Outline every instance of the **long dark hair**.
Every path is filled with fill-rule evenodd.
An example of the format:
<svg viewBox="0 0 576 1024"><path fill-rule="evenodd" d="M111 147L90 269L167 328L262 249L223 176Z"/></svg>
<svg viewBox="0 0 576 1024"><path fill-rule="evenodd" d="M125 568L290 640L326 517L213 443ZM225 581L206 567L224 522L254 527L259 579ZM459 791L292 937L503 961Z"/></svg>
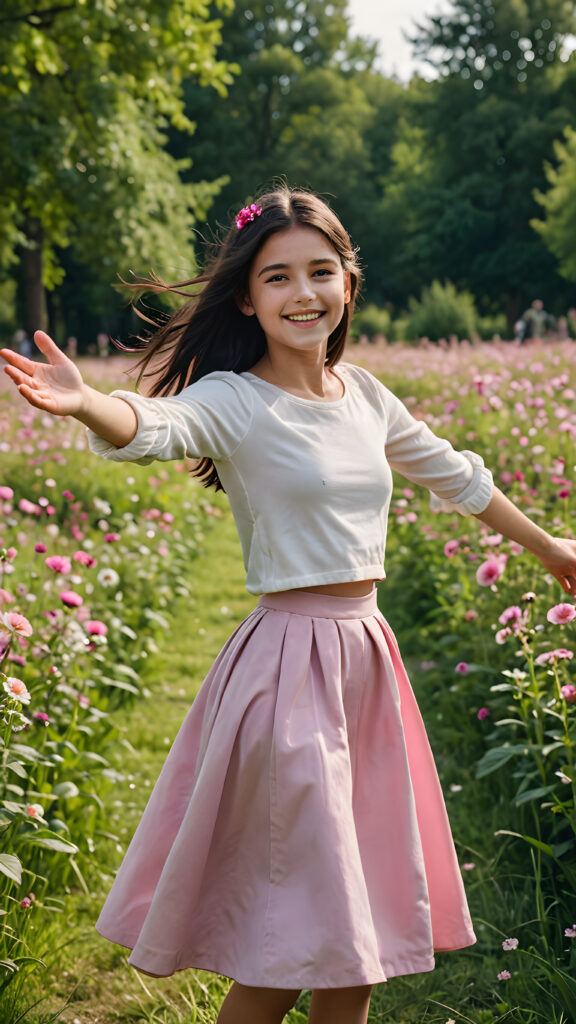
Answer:
<svg viewBox="0 0 576 1024"><path fill-rule="evenodd" d="M351 274L351 295L340 322L327 341L326 366L334 366L341 357L346 341L361 275L357 255L349 236L336 215L325 202L315 194L283 186L259 195L256 201L262 212L240 230L234 224L217 247L214 257L201 274L187 281L169 285L158 279L140 279L130 287L143 291L168 292L185 296L189 300L148 338L140 338L141 345L136 348L121 347L126 351L145 351L135 367L140 371L139 378L154 378L148 393L153 396L174 394L211 372L225 370L241 373L250 369L264 355L266 348L265 335L256 317L244 315L239 308L238 299L247 293L250 268L260 248L271 235L295 225L313 227L322 233L339 255L343 269ZM206 486L222 488L212 459L202 458L191 472Z"/></svg>

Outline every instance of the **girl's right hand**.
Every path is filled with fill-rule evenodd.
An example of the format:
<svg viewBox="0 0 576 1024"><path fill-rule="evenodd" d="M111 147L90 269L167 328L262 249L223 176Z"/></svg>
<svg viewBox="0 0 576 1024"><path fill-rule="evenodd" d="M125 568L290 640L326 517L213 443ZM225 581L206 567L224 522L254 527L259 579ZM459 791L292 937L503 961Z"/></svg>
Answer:
<svg viewBox="0 0 576 1024"><path fill-rule="evenodd" d="M8 365L4 367L5 372L16 384L20 393L30 404L44 411L60 416L77 414L82 409L85 399L84 384L81 374L75 365L58 347L44 331L38 331L33 335L36 344L49 363L40 363L27 358L9 349L0 349L0 355Z"/></svg>

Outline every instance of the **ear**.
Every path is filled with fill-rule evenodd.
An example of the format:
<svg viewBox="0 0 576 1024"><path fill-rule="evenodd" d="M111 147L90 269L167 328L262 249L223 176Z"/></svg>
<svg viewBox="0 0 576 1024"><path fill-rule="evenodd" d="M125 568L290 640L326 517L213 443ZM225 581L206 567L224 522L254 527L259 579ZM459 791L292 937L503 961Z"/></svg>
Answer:
<svg viewBox="0 0 576 1024"><path fill-rule="evenodd" d="M255 316L255 311L248 293L244 293L236 296L236 303L240 311L247 316Z"/></svg>
<svg viewBox="0 0 576 1024"><path fill-rule="evenodd" d="M351 299L351 275L349 271L344 271L344 300L345 304L349 303Z"/></svg>

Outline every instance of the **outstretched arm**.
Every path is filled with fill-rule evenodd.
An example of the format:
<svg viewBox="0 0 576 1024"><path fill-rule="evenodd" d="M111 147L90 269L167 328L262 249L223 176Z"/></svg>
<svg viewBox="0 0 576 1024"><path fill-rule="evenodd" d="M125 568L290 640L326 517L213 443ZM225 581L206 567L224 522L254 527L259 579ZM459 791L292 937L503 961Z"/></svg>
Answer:
<svg viewBox="0 0 576 1024"><path fill-rule="evenodd" d="M476 517L493 529L521 545L537 557L547 571L557 579L566 593L576 597L576 541L562 538L553 537L523 514L499 489L495 488L490 503L481 513L477 513Z"/></svg>
<svg viewBox="0 0 576 1024"><path fill-rule="evenodd" d="M131 406L122 399L105 395L85 384L77 367L55 344L45 332L37 331L34 336L35 343L49 362L45 363L36 362L7 349L0 350L0 355L6 362L5 371L15 383L20 393L32 405L44 411L60 416L71 415L89 427L98 435L118 447L125 447L134 437L137 430L137 417Z"/></svg>

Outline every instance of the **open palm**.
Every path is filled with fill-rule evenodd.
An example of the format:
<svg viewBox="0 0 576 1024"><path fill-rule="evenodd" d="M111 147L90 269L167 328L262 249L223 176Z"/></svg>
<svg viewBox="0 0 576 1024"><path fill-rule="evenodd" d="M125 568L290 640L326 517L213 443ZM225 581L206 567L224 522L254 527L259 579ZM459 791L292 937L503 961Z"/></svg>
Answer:
<svg viewBox="0 0 576 1024"><path fill-rule="evenodd" d="M36 362L7 349L0 350L0 355L6 362L5 371L17 385L19 391L30 404L38 408L56 415L74 415L82 406L84 385L82 377L76 366L58 347L44 331L36 331L34 337L36 344L49 363Z"/></svg>

